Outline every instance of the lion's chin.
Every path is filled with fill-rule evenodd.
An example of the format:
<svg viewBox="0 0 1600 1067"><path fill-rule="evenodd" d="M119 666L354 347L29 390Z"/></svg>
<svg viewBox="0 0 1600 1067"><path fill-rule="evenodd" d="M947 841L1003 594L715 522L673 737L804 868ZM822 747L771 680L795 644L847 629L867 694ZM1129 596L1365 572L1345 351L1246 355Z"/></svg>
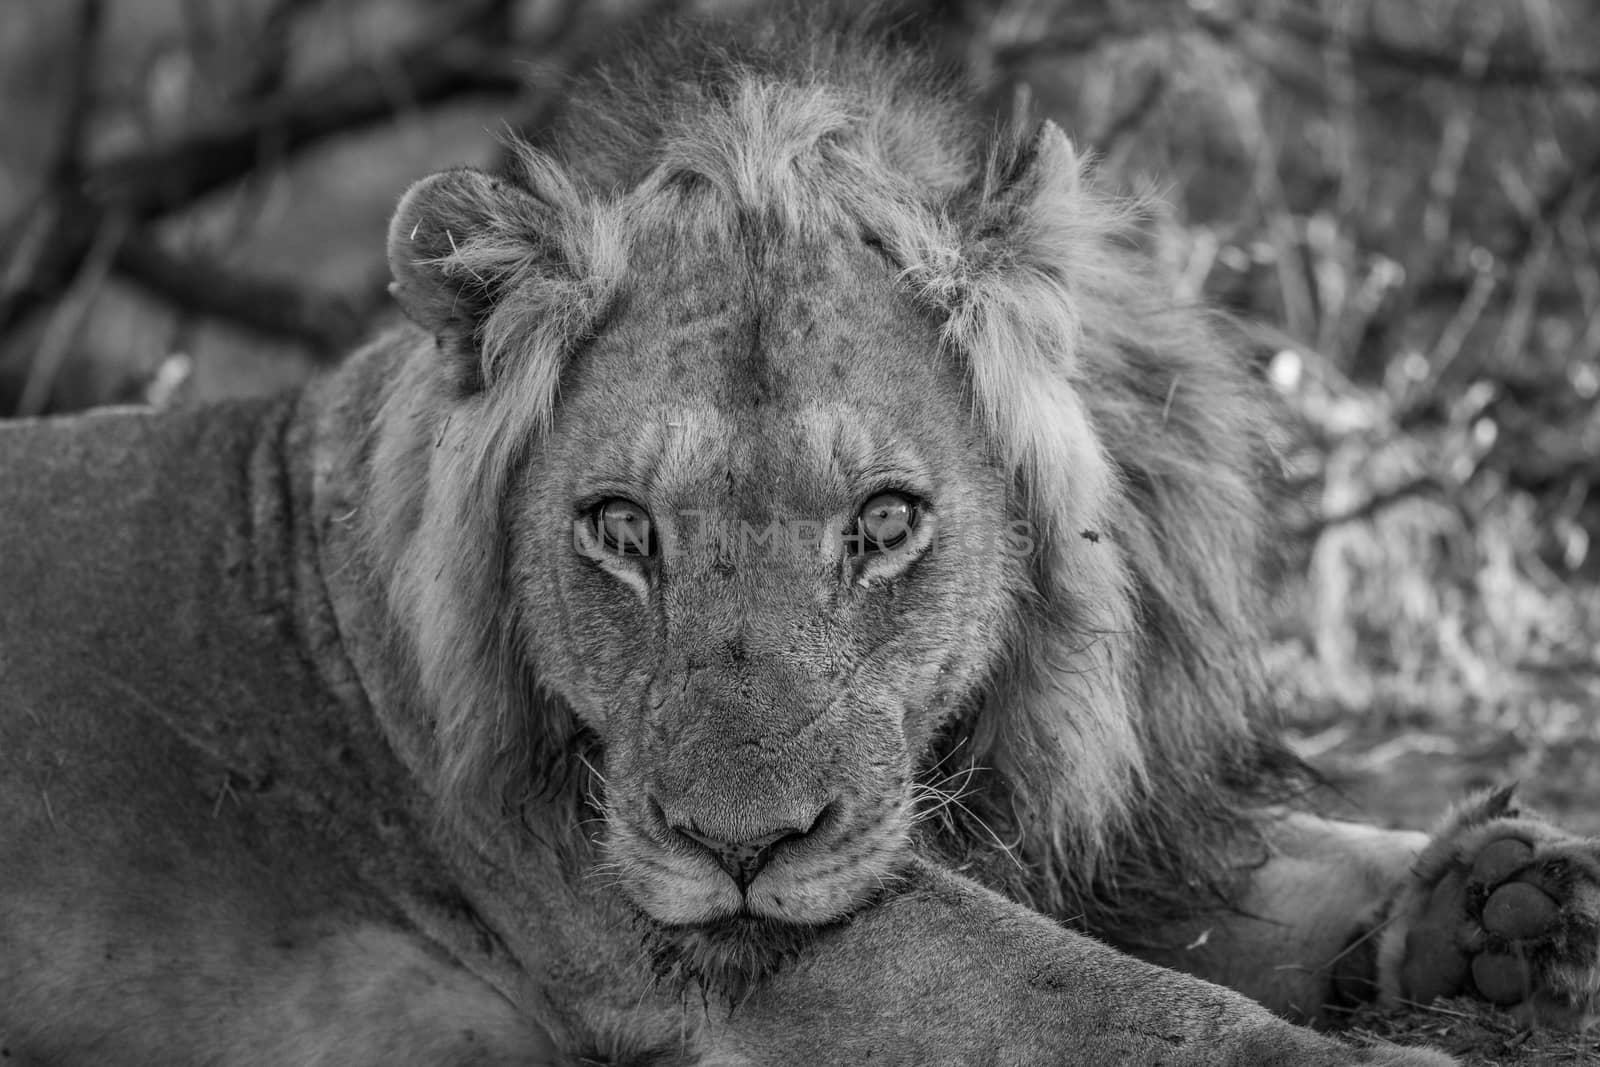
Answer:
<svg viewBox="0 0 1600 1067"><path fill-rule="evenodd" d="M657 976L666 982L697 983L706 994L736 1004L839 921L811 925L799 924L743 913L708 922L686 925L662 923L641 912L639 916L644 942Z"/></svg>
<svg viewBox="0 0 1600 1067"><path fill-rule="evenodd" d="M788 879L774 879L764 888L759 878L744 898L734 890L731 882L706 885L691 879L675 887L681 891L693 886L701 892L662 892L667 886L655 885L651 894L629 895L656 973L662 980L698 983L707 995L720 996L734 1004L818 938L893 888L898 880L889 872L878 872L872 882L823 894L808 894Z"/></svg>

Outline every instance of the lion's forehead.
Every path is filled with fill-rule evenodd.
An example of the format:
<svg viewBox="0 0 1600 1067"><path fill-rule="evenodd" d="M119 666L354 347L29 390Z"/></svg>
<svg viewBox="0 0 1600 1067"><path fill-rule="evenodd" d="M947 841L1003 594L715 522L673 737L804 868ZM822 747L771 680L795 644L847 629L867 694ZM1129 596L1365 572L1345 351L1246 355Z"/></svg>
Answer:
<svg viewBox="0 0 1600 1067"><path fill-rule="evenodd" d="M935 369L940 334L898 283L896 269L852 234L751 236L712 230L633 256L616 317L588 359L609 371L673 386L680 393L715 396L724 410L766 414L758 409L828 394L850 395L863 384L882 394L900 378Z"/></svg>
<svg viewBox="0 0 1600 1067"><path fill-rule="evenodd" d="M961 429L970 422L959 369L943 357L936 330L898 289L893 268L858 241L750 247L735 241L711 242L641 259L613 320L581 357L565 390L557 430L569 438L585 477L593 482L652 487L664 497L737 499L768 511L813 510L828 501L847 502L869 481L931 491L934 476L971 448Z"/></svg>

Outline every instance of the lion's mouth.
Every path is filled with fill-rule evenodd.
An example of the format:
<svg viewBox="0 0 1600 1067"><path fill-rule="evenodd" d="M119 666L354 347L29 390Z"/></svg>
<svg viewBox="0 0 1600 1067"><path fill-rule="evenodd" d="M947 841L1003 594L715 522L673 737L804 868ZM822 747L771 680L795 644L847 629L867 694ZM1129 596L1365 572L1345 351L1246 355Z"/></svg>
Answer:
<svg viewBox="0 0 1600 1067"><path fill-rule="evenodd" d="M777 947L807 936L826 924L803 924L759 915L752 912L742 912L736 915L701 923L674 925L657 922L653 924L664 936L697 940L739 949L756 949L761 946Z"/></svg>
<svg viewBox="0 0 1600 1067"><path fill-rule="evenodd" d="M875 811L867 818L823 824L823 829L795 841L780 842L758 866L743 866L696 842L684 843L685 834L668 835L650 821L611 817L605 852L618 872L618 886L634 905L667 930L692 931L697 938L741 947L788 940L790 931L811 929L840 920L877 895L907 858L909 838L898 807L892 807L888 818Z"/></svg>
<svg viewBox="0 0 1600 1067"><path fill-rule="evenodd" d="M608 812L604 859L616 873L614 882L635 916L635 925L660 979L696 982L707 992L736 1002L790 960L863 908L896 891L912 851L905 806L887 797L881 805L840 807L802 838L779 844L759 870L741 878L708 849L664 831L665 819L652 819L649 804L617 805Z"/></svg>
<svg viewBox="0 0 1600 1067"><path fill-rule="evenodd" d="M736 904L719 894L708 909L706 898L681 899L669 913L704 916L682 921L668 921L636 899L631 902L636 924L658 977L670 981L696 981L707 991L735 1003L789 961L838 927L848 924L852 915L899 891L908 855L901 853L898 860L876 868L869 882L861 883L849 895L833 898L839 905L801 919L791 917L803 913L789 907L778 913L762 912L759 893L741 894Z"/></svg>

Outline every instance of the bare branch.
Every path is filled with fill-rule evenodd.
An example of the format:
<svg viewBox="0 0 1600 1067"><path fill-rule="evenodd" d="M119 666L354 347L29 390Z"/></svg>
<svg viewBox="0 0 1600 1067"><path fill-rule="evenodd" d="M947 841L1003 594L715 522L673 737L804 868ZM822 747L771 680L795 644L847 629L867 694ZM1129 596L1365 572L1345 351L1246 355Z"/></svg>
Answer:
<svg viewBox="0 0 1600 1067"><path fill-rule="evenodd" d="M1520 263L1535 251L1540 234L1558 228L1566 217L1579 217L1600 185L1600 147L1592 147L1539 196L1537 204L1522 227L1494 252L1497 271L1504 271L1504 265ZM1406 311L1415 304L1430 304L1459 300L1471 291L1480 272L1467 273L1451 272L1420 279L1415 283L1413 300L1404 306Z"/></svg>
<svg viewBox="0 0 1600 1067"><path fill-rule="evenodd" d="M522 74L502 54L464 37L443 41L431 40L402 49L379 64L364 62L296 88L227 121L198 130L163 145L131 151L89 169L78 188L64 187L51 205L33 205L28 213L0 229L0 248L14 249L28 236L29 259L22 264L13 251L0 284L0 334L6 333L38 306L55 298L70 282L98 231L102 214L112 210L135 225L155 219L245 176L259 163L264 144L285 154L328 138L387 121L403 111L475 93L515 94L522 85ZM405 96L396 95L386 71L403 70L407 80ZM49 212L49 233L37 234L41 208Z"/></svg>
<svg viewBox="0 0 1600 1067"><path fill-rule="evenodd" d="M79 0L71 48L66 60L71 79L63 110L58 142L55 147L52 160L45 170L46 187L75 183L83 169L85 133L94 90L96 63L96 48L103 19L103 0Z"/></svg>
<svg viewBox="0 0 1600 1067"><path fill-rule="evenodd" d="M41 340L37 355L30 363L17 406L17 414L25 417L39 414L45 411L57 377L73 346L103 285L117 251L126 238L127 220L111 215L102 222L70 286L69 297L56 308Z"/></svg>
<svg viewBox="0 0 1600 1067"><path fill-rule="evenodd" d="M1437 476L1429 474L1416 477L1384 490L1376 492L1360 503L1339 512L1321 515L1299 526L1295 531L1297 536L1305 538L1316 537L1329 528L1366 520L1381 511L1406 499L1418 496L1443 494L1447 492L1446 484Z"/></svg>
<svg viewBox="0 0 1600 1067"><path fill-rule="evenodd" d="M1091 141L1101 156L1107 156L1117 148L1123 140L1135 134L1156 108L1165 100L1168 87L1168 77L1163 71L1156 70L1147 77L1137 97L1115 114L1103 130L1098 132Z"/></svg>
<svg viewBox="0 0 1600 1067"><path fill-rule="evenodd" d="M994 49L994 60L1002 69L1043 57L1057 58L1084 54L1113 43L1143 39L1169 32L1184 24L1180 18L1160 21L1138 20L1118 16L1114 13L1098 13L1090 15L1065 15L1046 33L1003 43Z"/></svg>
<svg viewBox="0 0 1600 1067"><path fill-rule="evenodd" d="M1336 44L1348 50L1354 60L1385 66L1413 75L1441 77L1469 85L1507 87L1548 88L1563 85L1600 86L1600 68L1563 66L1538 57L1502 56L1479 60L1468 54L1453 54L1397 43L1372 34L1352 36L1307 12L1286 9L1275 21L1278 26L1312 46ZM1200 24L1225 23L1230 32L1235 24L1201 15Z"/></svg>
<svg viewBox="0 0 1600 1067"><path fill-rule="evenodd" d="M124 210L133 218L147 220L176 209L249 173L259 162L264 142L287 154L327 138L386 121L405 110L475 93L512 95L522 87L522 73L502 56L474 42L455 41L417 46L375 64L362 64L296 88L225 121L190 133L167 144L131 152L100 165L85 181L85 191L96 202ZM405 72L405 95L397 94L380 68Z"/></svg>
<svg viewBox="0 0 1600 1067"><path fill-rule="evenodd" d="M301 13L317 5L318 0L277 0L262 18L250 63L237 80L233 90L235 98L247 100L264 99L282 90L290 59L290 45L294 23Z"/></svg>
<svg viewBox="0 0 1600 1067"><path fill-rule="evenodd" d="M1304 10L1286 9L1271 18L1241 18L1188 7L1174 7L1171 17L1135 19L1101 14L1064 19L1050 34L1004 45L996 50L996 59L1003 67L1043 56L1064 56L1088 52L1111 43L1198 29L1222 41L1234 41L1245 29L1261 36L1281 32L1314 49L1333 44L1346 50L1354 61L1388 67L1409 75L1446 78L1472 86L1549 88L1567 85L1600 86L1600 67L1561 65L1536 56L1496 56L1485 59L1398 43L1374 34L1353 35Z"/></svg>
<svg viewBox="0 0 1600 1067"><path fill-rule="evenodd" d="M174 254L148 236L122 243L113 263L118 274L181 310L222 319L268 335L302 342L322 358L333 359L360 338L370 315L380 306L383 289L375 285L371 300L352 299L309 290L286 280L244 274L203 258L187 258Z"/></svg>
<svg viewBox="0 0 1600 1067"><path fill-rule="evenodd" d="M0 232L0 249L6 250L4 269L0 271L0 336L5 334L35 308L53 298L69 285L100 227L100 213L69 191L54 197L35 198L17 219Z"/></svg>

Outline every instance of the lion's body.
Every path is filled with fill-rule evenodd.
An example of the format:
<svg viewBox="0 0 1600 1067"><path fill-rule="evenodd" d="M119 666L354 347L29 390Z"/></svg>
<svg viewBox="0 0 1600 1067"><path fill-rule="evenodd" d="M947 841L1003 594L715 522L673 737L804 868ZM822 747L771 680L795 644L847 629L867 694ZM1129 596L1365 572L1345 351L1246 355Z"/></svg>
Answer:
<svg viewBox="0 0 1600 1067"><path fill-rule="evenodd" d="M390 234L397 298L418 326L384 337L296 398L187 413L103 415L0 427L0 1044L23 1063L901 1062L1435 1063L1427 1054L1358 1053L1288 1025L1236 994L1116 953L1028 910L1036 907L1158 961L1237 987L1279 1011L1316 1016L1331 994L1336 960L1402 887L1423 838L1328 822L1273 806L1294 782L1254 693L1253 567L1263 532L1261 399L1204 317L1169 308L1055 130L983 156L948 87L851 34L799 48L781 32L732 51L678 45L585 94L576 133L524 158L518 181L452 171L408 193ZM902 550L860 548L867 499L919 517ZM655 525L627 552L598 518L618 499ZM972 790L938 816L917 811L953 779Z"/></svg>
<svg viewBox="0 0 1600 1067"><path fill-rule="evenodd" d="M0 812L0 945L4 1043L26 1062L206 1062L247 1053L262 1062L304 1062L327 1035L314 1032L320 975L346 968L346 1004L359 1001L359 978L381 990L386 970L429 965L449 973L418 940L401 939L403 894L449 893L415 827L427 814L406 804L402 773L352 688L316 566L304 461L285 448L293 405L279 401L170 417L123 413L5 427L1 448L0 629ZM341 1013L375 1055L401 1033L381 995L366 1026ZM462 1017L481 1027L493 1017L480 1006ZM481 983L459 973L461 997Z"/></svg>
<svg viewBox="0 0 1600 1067"><path fill-rule="evenodd" d="M284 401L179 414L113 413L0 427L0 541L13 548L1 557L0 838L0 1040L18 1063L541 1063L547 1026L571 1049L628 1062L629 1049L696 1049L677 995L651 989L627 915L594 890L594 875L571 867L564 843L519 842L512 863L486 865L444 830L383 735L347 659L318 558L314 506L304 418ZM755 1062L781 1062L794 1039L768 1025L774 1048L750 1050ZM919 1053L906 1037L895 1045L904 1062L935 1062L936 1047ZM793 1002L797 1031L818 1032ZM865 983L882 951L859 964ZM496 910L493 938L479 924Z"/></svg>
<svg viewBox="0 0 1600 1067"><path fill-rule="evenodd" d="M318 559L314 516L338 522L313 502L307 420L285 400L170 415L118 412L0 428L0 541L14 547L0 558L0 677L0 900L0 1035L20 1063L515 1063L542 1054L544 1026L591 1055L675 1046L683 1018L675 996L645 999L650 981L624 913L593 892L593 876L569 866L566 848L523 842L511 892L444 833L371 713L348 659ZM495 907L513 959L475 924Z"/></svg>

